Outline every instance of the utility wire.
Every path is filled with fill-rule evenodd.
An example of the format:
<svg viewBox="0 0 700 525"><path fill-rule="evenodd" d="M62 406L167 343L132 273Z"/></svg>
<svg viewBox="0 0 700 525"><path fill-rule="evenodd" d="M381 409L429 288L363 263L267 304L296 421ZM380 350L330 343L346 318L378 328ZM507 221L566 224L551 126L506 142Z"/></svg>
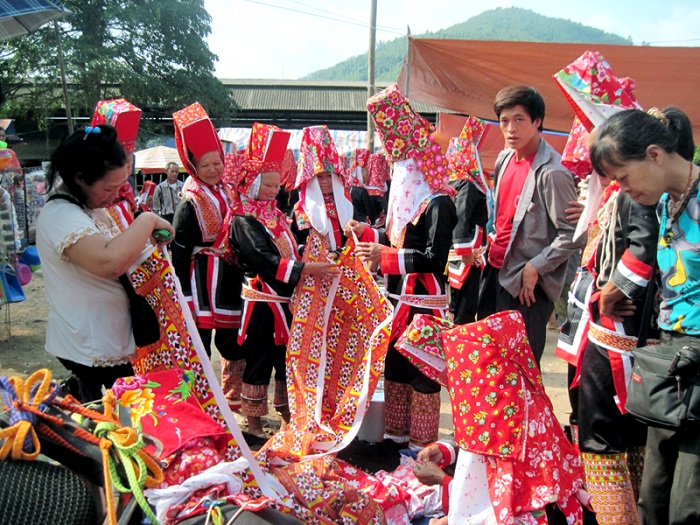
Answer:
<svg viewBox="0 0 700 525"><path fill-rule="evenodd" d="M320 11L328 14L343 18L347 20L362 23L365 27L368 24L365 24L360 20L345 16L346 15L339 15L336 13L326 10L320 8L315 6L306 4L293 0L288 0L289 2ZM376 28L382 28L387 30L402 31L402 28L383 25L377 25Z"/></svg>
<svg viewBox="0 0 700 525"><path fill-rule="evenodd" d="M344 20L340 18L332 17L286 7L255 0L245 0L246 2L261 5L272 7L284 10L308 15L339 22L362 27L369 28L368 24L360 22L355 22L348 20ZM375 27L376 30L401 36L405 36L404 32L393 31L388 29L383 29L379 27Z"/></svg>

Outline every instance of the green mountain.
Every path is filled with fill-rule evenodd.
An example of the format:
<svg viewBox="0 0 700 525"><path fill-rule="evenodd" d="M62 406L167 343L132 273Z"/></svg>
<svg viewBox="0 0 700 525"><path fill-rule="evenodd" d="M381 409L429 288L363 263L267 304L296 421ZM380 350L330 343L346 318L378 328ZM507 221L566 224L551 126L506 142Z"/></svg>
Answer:
<svg viewBox="0 0 700 525"><path fill-rule="evenodd" d="M466 21L435 32L428 32L414 37L456 39L576 43L590 43L628 45L633 43L628 39L568 20L544 16L527 9L512 7L488 10ZM407 37L400 37L390 41L378 43L375 52L375 76L377 81L391 82L397 80L407 49ZM367 52L347 59L331 67L313 72L301 80L309 80L367 81Z"/></svg>

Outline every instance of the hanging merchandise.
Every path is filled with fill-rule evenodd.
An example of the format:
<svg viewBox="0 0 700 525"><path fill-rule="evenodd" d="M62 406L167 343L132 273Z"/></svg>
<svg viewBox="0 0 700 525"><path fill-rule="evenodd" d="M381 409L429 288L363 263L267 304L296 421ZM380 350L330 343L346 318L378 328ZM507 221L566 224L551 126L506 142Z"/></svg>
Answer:
<svg viewBox="0 0 700 525"><path fill-rule="evenodd" d="M40 211L46 201L46 176L44 168L36 168L24 170L23 185L25 210L24 211L25 222L24 227L24 236L30 245L35 244L36 230L36 223Z"/></svg>
<svg viewBox="0 0 700 525"><path fill-rule="evenodd" d="M21 246L21 238L19 234L19 228L12 199L14 186L8 184L5 178L0 173L0 263L11 261Z"/></svg>

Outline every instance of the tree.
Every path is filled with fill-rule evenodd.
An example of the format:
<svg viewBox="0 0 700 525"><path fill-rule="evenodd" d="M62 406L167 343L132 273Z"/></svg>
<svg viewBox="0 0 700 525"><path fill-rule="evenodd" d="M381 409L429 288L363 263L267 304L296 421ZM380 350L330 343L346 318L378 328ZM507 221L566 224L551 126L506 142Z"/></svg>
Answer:
<svg viewBox="0 0 700 525"><path fill-rule="evenodd" d="M226 89L214 75L214 63L217 58L208 48L205 38L209 35L211 19L205 9L203 0L67 0L63 3L72 12L60 22L61 39L65 60L71 107L74 115L91 116L98 100L122 96L143 110L143 116L167 116L196 100L203 104L212 117L224 124L232 117L235 106ZM36 120L40 124L48 116L53 115L65 108L60 87L60 76L56 52L56 37L53 26L49 25L30 35L5 42L0 48L0 80L6 92L7 102L1 109L3 114Z"/></svg>

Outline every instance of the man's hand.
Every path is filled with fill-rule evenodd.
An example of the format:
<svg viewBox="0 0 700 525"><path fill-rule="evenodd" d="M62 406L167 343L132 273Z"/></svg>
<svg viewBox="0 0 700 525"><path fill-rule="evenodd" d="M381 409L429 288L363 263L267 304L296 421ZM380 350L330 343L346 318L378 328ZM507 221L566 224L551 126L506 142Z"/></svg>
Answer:
<svg viewBox="0 0 700 525"><path fill-rule="evenodd" d="M610 280L606 284L601 291L599 303L599 311L601 315L608 317L617 322L622 322L624 318L633 315L635 312L636 308L632 301Z"/></svg>
<svg viewBox="0 0 700 525"><path fill-rule="evenodd" d="M522 284L521 291L518 297L521 305L530 306L535 303L534 289L538 281L539 275L536 268L529 261L525 266L522 273Z"/></svg>

